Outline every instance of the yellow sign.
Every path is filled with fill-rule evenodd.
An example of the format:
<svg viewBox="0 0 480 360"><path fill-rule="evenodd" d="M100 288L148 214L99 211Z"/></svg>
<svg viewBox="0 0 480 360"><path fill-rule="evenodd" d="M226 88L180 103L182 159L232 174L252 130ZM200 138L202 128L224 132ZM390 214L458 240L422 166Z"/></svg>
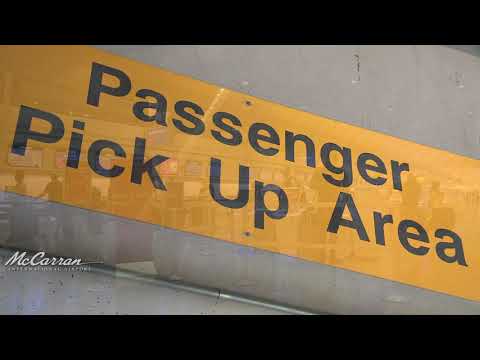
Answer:
<svg viewBox="0 0 480 360"><path fill-rule="evenodd" d="M303 112L83 46L0 46L0 75L2 131L0 137L0 185L2 189L30 196L47 195L50 200L267 250L479 301L480 297L479 161Z"/></svg>

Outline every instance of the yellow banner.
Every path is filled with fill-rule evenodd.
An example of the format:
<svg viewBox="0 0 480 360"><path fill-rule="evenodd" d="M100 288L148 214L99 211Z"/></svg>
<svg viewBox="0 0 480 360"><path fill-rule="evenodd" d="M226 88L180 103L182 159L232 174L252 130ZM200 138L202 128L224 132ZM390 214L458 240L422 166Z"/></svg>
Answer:
<svg viewBox="0 0 480 360"><path fill-rule="evenodd" d="M474 300L480 300L479 161L303 112L83 46L0 46L1 129L0 142L0 189L155 224L338 267Z"/></svg>

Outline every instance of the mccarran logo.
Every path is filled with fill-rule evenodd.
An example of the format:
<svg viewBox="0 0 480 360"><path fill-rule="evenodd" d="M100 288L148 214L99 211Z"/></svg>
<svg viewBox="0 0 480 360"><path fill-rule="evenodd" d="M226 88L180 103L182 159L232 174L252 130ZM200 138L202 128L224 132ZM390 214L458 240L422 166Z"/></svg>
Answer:
<svg viewBox="0 0 480 360"><path fill-rule="evenodd" d="M16 251L4 264L9 271L81 271L85 271L89 269L87 265L94 263L95 262L82 262L81 258L47 257L45 252L39 252L29 257L26 252Z"/></svg>

